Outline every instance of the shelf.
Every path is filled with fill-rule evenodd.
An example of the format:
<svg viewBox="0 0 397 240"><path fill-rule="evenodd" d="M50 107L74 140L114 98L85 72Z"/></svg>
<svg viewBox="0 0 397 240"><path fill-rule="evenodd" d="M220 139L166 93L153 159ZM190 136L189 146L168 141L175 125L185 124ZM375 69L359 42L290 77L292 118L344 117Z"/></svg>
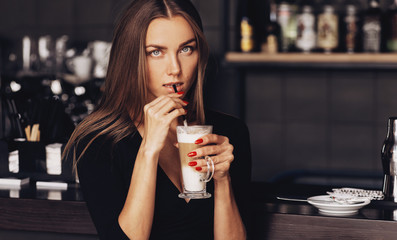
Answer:
<svg viewBox="0 0 397 240"><path fill-rule="evenodd" d="M397 70L397 53L380 53L376 54L364 53L349 54L345 53L333 53L329 54L319 53L312 53L308 54L300 53L281 53L277 54L253 53L228 52L225 56L225 66L233 66L249 68L250 67L280 67L303 68L347 68L386 69Z"/></svg>

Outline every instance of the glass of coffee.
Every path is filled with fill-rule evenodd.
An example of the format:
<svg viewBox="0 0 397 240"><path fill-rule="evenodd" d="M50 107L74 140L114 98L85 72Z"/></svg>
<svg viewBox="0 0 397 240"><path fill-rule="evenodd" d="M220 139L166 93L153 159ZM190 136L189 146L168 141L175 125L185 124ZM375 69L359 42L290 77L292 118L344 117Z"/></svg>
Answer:
<svg viewBox="0 0 397 240"><path fill-rule="evenodd" d="M181 163L183 192L179 194L179 198L184 198L197 199L208 198L212 195L206 191L206 182L209 182L211 180L214 173L214 164L212 160L209 156L206 156L207 164L208 169L206 173L202 173L197 171L192 167L187 164L193 159L190 157L188 157L188 154L201 146L195 144L195 141L205 135L212 133L212 126L208 125L196 125L192 126L177 126L177 136L179 148L180 159Z"/></svg>

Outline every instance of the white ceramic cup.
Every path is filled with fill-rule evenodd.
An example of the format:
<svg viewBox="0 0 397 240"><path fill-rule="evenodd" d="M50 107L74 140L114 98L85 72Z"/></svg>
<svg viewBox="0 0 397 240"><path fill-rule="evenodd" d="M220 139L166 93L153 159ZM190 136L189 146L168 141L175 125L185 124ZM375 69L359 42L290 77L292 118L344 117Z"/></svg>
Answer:
<svg viewBox="0 0 397 240"><path fill-rule="evenodd" d="M69 70L73 72L76 76L78 78L81 80L88 80L91 78L93 59L87 56L77 56L68 60L67 59L66 64Z"/></svg>
<svg viewBox="0 0 397 240"><path fill-rule="evenodd" d="M110 42L100 41L94 41L89 44L89 46L91 50L93 59L95 62L95 64L93 72L93 76L97 78L103 78L106 76L109 58L110 54L111 44Z"/></svg>

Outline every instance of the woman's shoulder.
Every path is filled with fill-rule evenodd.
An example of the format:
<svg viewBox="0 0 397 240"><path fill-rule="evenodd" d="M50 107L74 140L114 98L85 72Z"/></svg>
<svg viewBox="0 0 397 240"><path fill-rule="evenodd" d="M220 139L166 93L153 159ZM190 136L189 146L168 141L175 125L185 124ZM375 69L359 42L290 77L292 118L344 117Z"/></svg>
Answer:
<svg viewBox="0 0 397 240"><path fill-rule="evenodd" d="M218 134L230 137L241 138L239 137L244 136L244 138L249 135L249 131L247 126L244 121L236 117L229 114L224 113L217 111L212 110L208 110L207 112L206 110L206 124L211 125L213 125L214 130L213 131Z"/></svg>
<svg viewBox="0 0 397 240"><path fill-rule="evenodd" d="M95 131L88 134L83 137L80 138L75 144L77 147L77 149L80 149L84 147L88 146L92 149L100 149L104 147L109 145L110 139L109 135L105 134L99 134L99 131Z"/></svg>
<svg viewBox="0 0 397 240"><path fill-rule="evenodd" d="M240 119L235 116L218 111L207 109L205 113L206 115L206 124L217 126L219 125L227 127L239 127L246 128L246 124Z"/></svg>
<svg viewBox="0 0 397 240"><path fill-rule="evenodd" d="M116 151L123 151L128 148L131 144L137 142L139 140L135 134L130 134L126 136L121 138L120 140L116 141L114 136L105 133L100 135L100 131L96 131L88 134L82 138L80 140L77 144L77 153L81 153L85 148L89 152L101 155L102 154L111 154Z"/></svg>

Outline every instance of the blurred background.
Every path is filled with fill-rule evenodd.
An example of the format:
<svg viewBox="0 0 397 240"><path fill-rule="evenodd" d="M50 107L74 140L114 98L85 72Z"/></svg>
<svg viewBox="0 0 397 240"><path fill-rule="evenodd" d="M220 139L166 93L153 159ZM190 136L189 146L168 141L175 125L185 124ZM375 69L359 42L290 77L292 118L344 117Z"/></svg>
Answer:
<svg viewBox="0 0 397 240"><path fill-rule="evenodd" d="M252 180L256 182L292 182L316 184L342 184L381 189L383 175L380 154L387 130L387 119L397 113L397 54L396 5L393 0L301 0L297 1L247 0L192 0L202 16L205 34L212 49L205 90L205 100L211 108L239 117L246 122L250 130L253 162ZM26 127L40 124L40 141L46 144L55 143L65 143L75 125L91 112L101 95L115 20L128 0L0 0L0 59L2 114L1 138L5 141L12 141L16 138L26 138ZM6 109L14 119L4 121Z"/></svg>

